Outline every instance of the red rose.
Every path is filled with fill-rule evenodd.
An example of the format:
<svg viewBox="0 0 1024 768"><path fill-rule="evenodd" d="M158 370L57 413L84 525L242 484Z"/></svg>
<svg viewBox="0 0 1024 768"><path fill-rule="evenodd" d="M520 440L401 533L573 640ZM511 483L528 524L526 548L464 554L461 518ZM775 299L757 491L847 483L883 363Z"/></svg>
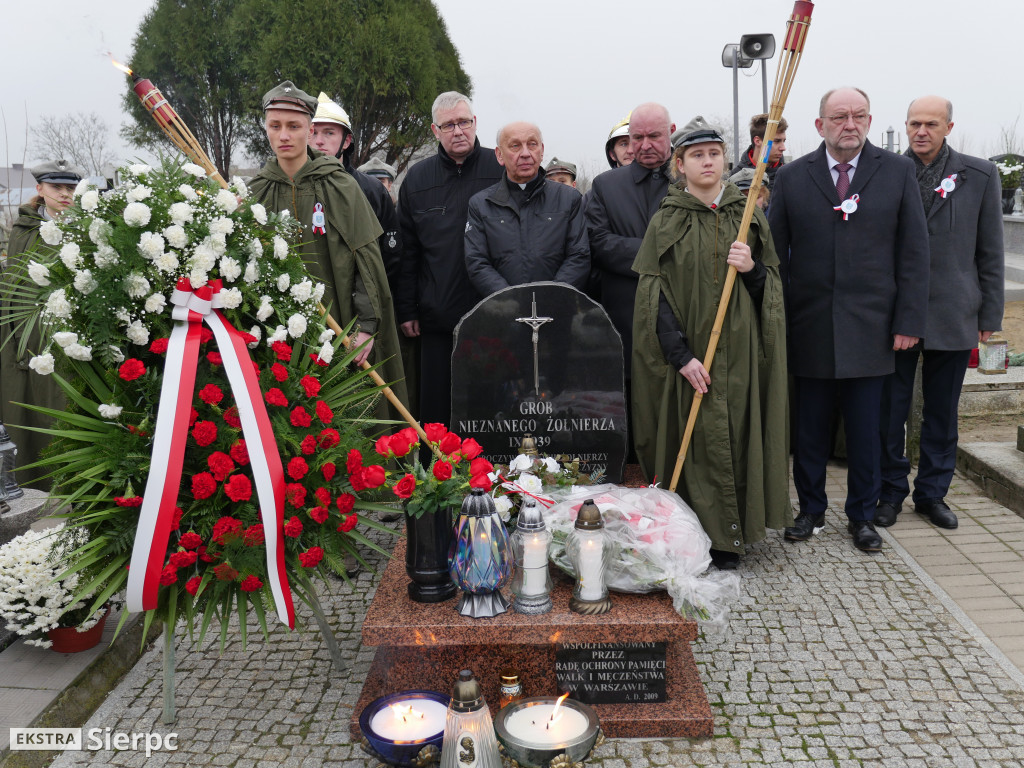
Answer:
<svg viewBox="0 0 1024 768"><path fill-rule="evenodd" d="M330 407L324 401L320 400L316 402L315 411L318 419L326 425L332 422L334 415Z"/></svg>
<svg viewBox="0 0 1024 768"><path fill-rule="evenodd" d="M210 472L217 481L222 481L235 470L235 463L228 454L220 451L216 451L208 456L207 461Z"/></svg>
<svg viewBox="0 0 1024 768"><path fill-rule="evenodd" d="M195 499L200 500L206 499L212 496L217 490L217 482L210 473L206 472L196 474L192 478L192 493Z"/></svg>
<svg viewBox="0 0 1024 768"><path fill-rule="evenodd" d="M212 330L205 326L202 326L200 333L200 343L204 344L208 342L213 339L213 334Z"/></svg>
<svg viewBox="0 0 1024 768"><path fill-rule="evenodd" d="M175 508L172 514L172 521L171 530L178 530L180 527L180 523L183 516L184 512L180 507L175 507Z"/></svg>
<svg viewBox="0 0 1024 768"><path fill-rule="evenodd" d="M336 465L332 462L327 462L320 468L326 482L330 482L336 474Z"/></svg>
<svg viewBox="0 0 1024 768"><path fill-rule="evenodd" d="M211 539L216 543L222 546L237 538L241 533L244 527L242 521L236 518L228 516L225 516L218 519L213 528Z"/></svg>
<svg viewBox="0 0 1024 768"><path fill-rule="evenodd" d="M250 461L245 440L243 439L238 439L231 447L229 451L231 458L240 465L248 465Z"/></svg>
<svg viewBox="0 0 1024 768"><path fill-rule="evenodd" d="M275 353L278 359L283 362L291 362L293 351L291 346L282 341L276 341L271 344L271 348Z"/></svg>
<svg viewBox="0 0 1024 768"><path fill-rule="evenodd" d="M444 424L438 423L431 423L423 425L423 428L429 442L440 442L444 437L448 431Z"/></svg>
<svg viewBox="0 0 1024 768"><path fill-rule="evenodd" d="M217 427L215 423L211 421L198 421L192 431L192 434L198 445L204 447L208 446L216 440L217 436Z"/></svg>
<svg viewBox="0 0 1024 768"><path fill-rule="evenodd" d="M237 406L232 406L223 413L223 420L231 427L237 429L242 427Z"/></svg>
<svg viewBox="0 0 1024 768"><path fill-rule="evenodd" d="M240 587L241 590L247 592L254 592L260 590L263 586L262 581L254 575L249 575L241 582Z"/></svg>
<svg viewBox="0 0 1024 768"><path fill-rule="evenodd" d="M374 446L377 453L383 457L387 457L391 450L389 443L391 438L387 435L383 435L376 440Z"/></svg>
<svg viewBox="0 0 1024 768"><path fill-rule="evenodd" d="M340 443L340 435L338 431L330 428L327 428L320 431L318 440L320 448L324 449L328 449L332 448Z"/></svg>
<svg viewBox="0 0 1024 768"><path fill-rule="evenodd" d="M305 552L299 553L299 559L302 566L308 568L315 567L323 558L324 554L323 549L315 545Z"/></svg>
<svg viewBox="0 0 1024 768"><path fill-rule="evenodd" d="M316 451L317 445L317 438L312 435L306 435L300 443L301 452L306 455L311 455Z"/></svg>
<svg viewBox="0 0 1024 768"><path fill-rule="evenodd" d="M288 462L287 471L288 475L294 480L301 480L308 472L309 468L307 462L302 457L295 457Z"/></svg>
<svg viewBox="0 0 1024 768"><path fill-rule="evenodd" d="M199 576L194 576L187 581L185 585L185 589L190 595L195 596L197 595L203 578Z"/></svg>
<svg viewBox="0 0 1024 768"><path fill-rule="evenodd" d="M159 578L159 583L164 586L170 586L178 581L177 570L173 565L167 565L162 571Z"/></svg>
<svg viewBox="0 0 1024 768"><path fill-rule="evenodd" d="M145 365L139 360L131 357L119 366L119 377L125 381L134 381L146 373Z"/></svg>
<svg viewBox="0 0 1024 768"><path fill-rule="evenodd" d="M321 388L320 382L312 376L306 375L301 378L299 383L303 388L307 397L310 398L317 396Z"/></svg>
<svg viewBox="0 0 1024 768"><path fill-rule="evenodd" d="M309 508L308 513L313 520L320 524L322 524L328 519L329 511L325 506L317 506Z"/></svg>
<svg viewBox="0 0 1024 768"><path fill-rule="evenodd" d="M471 460L477 458L482 453L483 449L481 445L473 438L467 438L462 442L461 451L464 457Z"/></svg>
<svg viewBox="0 0 1024 768"><path fill-rule="evenodd" d="M322 505L326 506L330 504L331 500L331 495L329 490L325 487L320 487L315 490L314 495L318 502Z"/></svg>
<svg viewBox="0 0 1024 768"><path fill-rule="evenodd" d="M291 411L290 418L290 422L292 426L301 427L308 427L311 425L312 419L309 413L301 406L297 406Z"/></svg>
<svg viewBox="0 0 1024 768"><path fill-rule="evenodd" d="M206 357L208 361L211 365L221 366L223 363L222 355L216 351L211 351L207 353Z"/></svg>
<svg viewBox="0 0 1024 768"><path fill-rule="evenodd" d="M114 497L115 505L122 507L140 507L143 502L143 497L139 496L134 496L130 497Z"/></svg>
<svg viewBox="0 0 1024 768"><path fill-rule="evenodd" d="M179 551L171 554L168 560L169 564L175 568L188 567L196 563L198 556L196 552L192 551Z"/></svg>
<svg viewBox="0 0 1024 768"><path fill-rule="evenodd" d="M403 439L412 444L419 442L419 436L415 429L411 427L406 427L398 432L397 435L401 435Z"/></svg>
<svg viewBox="0 0 1024 768"><path fill-rule="evenodd" d="M452 466L449 462L438 460L434 465L432 471L433 474L436 479L442 482L449 480L452 476Z"/></svg>
<svg viewBox="0 0 1024 768"><path fill-rule="evenodd" d="M276 381L283 382L288 378L288 372L287 368L279 363L275 362L271 368L271 372Z"/></svg>
<svg viewBox="0 0 1024 768"><path fill-rule="evenodd" d="M256 523L243 531L243 542L245 546L252 547L262 545L265 541L265 536L264 529L262 524Z"/></svg>
<svg viewBox="0 0 1024 768"><path fill-rule="evenodd" d="M358 522L358 517L355 513L351 514L339 525L337 530L343 532L349 532L355 528Z"/></svg>
<svg viewBox="0 0 1024 768"><path fill-rule="evenodd" d="M396 483L393 488L394 493L398 498L406 499L410 498L416 487L416 481L414 476L408 473Z"/></svg>
<svg viewBox="0 0 1024 768"><path fill-rule="evenodd" d="M288 402L284 394L280 389L275 387L268 390L265 395L265 400L269 405L280 406L287 406Z"/></svg>
<svg viewBox="0 0 1024 768"><path fill-rule="evenodd" d="M290 537L295 538L299 536L303 529L303 525L297 516L293 516L284 524L283 529L284 535Z"/></svg>
<svg viewBox="0 0 1024 768"><path fill-rule="evenodd" d="M213 571L217 579L230 582L235 580L240 573L228 563L224 563L214 567Z"/></svg>
<svg viewBox="0 0 1024 768"><path fill-rule="evenodd" d="M440 451L445 454L450 454L458 451L461 447L462 441L455 433L448 432L440 442L439 447Z"/></svg>
<svg viewBox="0 0 1024 768"><path fill-rule="evenodd" d="M349 513L353 509L355 501L355 495L344 493L338 496L336 503L340 514L345 515Z"/></svg>
<svg viewBox="0 0 1024 768"><path fill-rule="evenodd" d="M349 474L353 474L354 473L363 466L363 459L361 453L356 449L350 449L347 458L346 469Z"/></svg>
<svg viewBox="0 0 1024 768"><path fill-rule="evenodd" d="M223 392L219 387L214 384L207 384L199 391L198 396L203 402L209 405L217 405L223 398Z"/></svg>
<svg viewBox="0 0 1024 768"><path fill-rule="evenodd" d="M189 427L193 427L197 420L199 415L197 409L191 407L190 412L189 423Z"/></svg>
<svg viewBox="0 0 1024 768"><path fill-rule="evenodd" d="M389 446L394 455L398 457L406 456L414 445L418 440L410 441L404 430L390 437Z"/></svg>
<svg viewBox="0 0 1024 768"><path fill-rule="evenodd" d="M480 488L486 491L490 490L493 484L486 474L483 474L472 477L469 484L471 488Z"/></svg>
<svg viewBox="0 0 1024 768"><path fill-rule="evenodd" d="M470 465L470 475L488 474L494 471L493 465L486 458L480 457L473 460Z"/></svg>
<svg viewBox="0 0 1024 768"><path fill-rule="evenodd" d="M190 550L194 550L201 546L203 541L201 536L194 532L190 531L183 534L182 535L179 540L179 545L184 548Z"/></svg>
<svg viewBox="0 0 1024 768"><path fill-rule="evenodd" d="M381 465L372 465L363 468L361 472L361 479L365 488L377 488L384 484L386 477L385 471Z"/></svg>
<svg viewBox="0 0 1024 768"><path fill-rule="evenodd" d="M310 353L309 358L317 365L321 367L328 367L329 363L321 359L317 353Z"/></svg>
<svg viewBox="0 0 1024 768"><path fill-rule="evenodd" d="M168 338L165 337L156 339L150 344L149 351L155 354L164 354L168 348L169 342Z"/></svg>
<svg viewBox="0 0 1024 768"><path fill-rule="evenodd" d="M232 501L239 502L246 501L250 499L252 495L252 486L251 482L247 476L240 474L236 474L228 478L224 486L225 493Z"/></svg>
<svg viewBox="0 0 1024 768"><path fill-rule="evenodd" d="M302 508L305 504L306 494L306 490L301 484L295 483L288 483L285 488L286 500L291 505L296 508Z"/></svg>

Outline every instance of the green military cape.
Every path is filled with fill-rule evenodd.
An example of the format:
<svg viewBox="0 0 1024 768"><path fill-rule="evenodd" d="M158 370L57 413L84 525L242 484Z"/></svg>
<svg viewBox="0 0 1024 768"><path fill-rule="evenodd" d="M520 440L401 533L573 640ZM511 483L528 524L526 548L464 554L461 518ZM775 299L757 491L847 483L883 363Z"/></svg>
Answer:
<svg viewBox="0 0 1024 768"><path fill-rule="evenodd" d="M703 398L677 491L696 513L714 548L743 554L745 547L764 538L766 528L780 528L792 522L788 480L788 403L783 298L777 258L764 214L757 208L747 237L754 257L768 269L760 312L738 275L710 373L711 385ZM713 210L689 193L672 186L648 228L632 268L640 275L635 305L632 365L632 408L635 448L646 479L670 482L694 393L692 386L666 361L656 333L660 294L664 293L696 358L704 360L727 271L726 255L738 232L746 199L733 184L726 184L719 208Z"/></svg>
<svg viewBox="0 0 1024 768"><path fill-rule="evenodd" d="M378 240L382 230L358 184L336 159L307 149L309 159L292 180L281 169L275 157L269 160L249 185L253 202L259 202L272 211L289 210L304 228L299 237L300 251L311 274L327 284L324 302L332 316L344 327L357 314L353 298L356 273L361 277L377 323L370 362L384 361L378 371L404 404L408 404L392 299L379 249ZM326 221L326 235L313 234L311 225L314 206L318 202L323 204ZM401 418L393 410L391 418Z"/></svg>
<svg viewBox="0 0 1024 768"><path fill-rule="evenodd" d="M54 428L54 418L24 408L12 403L27 403L60 410L67 406L63 391L52 377L38 374L28 368L28 359L42 351L38 323L34 325L27 342L26 353L19 357L17 349L21 340L22 332L15 333L13 326L4 316L0 322L0 418L18 449L14 467L18 468L37 461L52 437L23 428ZM37 205L29 203L19 207L19 216L12 226L9 240L6 272L23 274L23 264L28 260L30 252L41 250L53 251L38 238L42 220ZM16 472L15 479L19 484L47 490L50 482L38 480L47 470L31 469ZM7 310L8 298L0 294L0 301ZM4 286L11 284L8 279L3 279Z"/></svg>

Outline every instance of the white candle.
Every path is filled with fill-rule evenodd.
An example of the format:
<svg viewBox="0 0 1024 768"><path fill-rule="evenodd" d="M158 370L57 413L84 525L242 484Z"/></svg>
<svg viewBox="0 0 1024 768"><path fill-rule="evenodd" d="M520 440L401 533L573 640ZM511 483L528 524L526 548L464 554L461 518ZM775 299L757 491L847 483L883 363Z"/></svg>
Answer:
<svg viewBox="0 0 1024 768"><path fill-rule="evenodd" d="M412 698L393 702L379 711L371 718L370 728L377 736L394 741L420 741L437 735L444 731L447 708L443 703L429 699Z"/></svg>
<svg viewBox="0 0 1024 768"><path fill-rule="evenodd" d="M602 537L600 531L593 531L577 530L576 534L580 541L578 578L580 582L579 598L582 600L595 601L602 599L604 591L602 565L603 554Z"/></svg>
<svg viewBox="0 0 1024 768"><path fill-rule="evenodd" d="M543 594L546 590L547 560L547 544L545 538L534 533L524 535L524 548L523 561L524 577L522 585L522 596L534 596Z"/></svg>
<svg viewBox="0 0 1024 768"><path fill-rule="evenodd" d="M551 746L575 739L583 735L587 728L588 720L584 715L571 707L559 706L554 720L550 719L555 709L555 704L539 704L523 707L510 715L505 722L505 728L510 736L525 744L533 746Z"/></svg>

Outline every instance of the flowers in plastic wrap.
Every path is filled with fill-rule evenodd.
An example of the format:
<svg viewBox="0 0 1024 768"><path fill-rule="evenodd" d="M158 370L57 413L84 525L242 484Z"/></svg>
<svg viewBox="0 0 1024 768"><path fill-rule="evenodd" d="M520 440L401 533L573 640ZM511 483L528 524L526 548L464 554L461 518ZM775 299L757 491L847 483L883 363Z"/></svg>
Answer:
<svg viewBox="0 0 1024 768"><path fill-rule="evenodd" d="M709 567L711 540L703 530L696 515L678 495L658 488L626 488L610 484L554 491L556 502L545 511L545 519L554 536L549 553L550 559L565 572L575 576L565 549L566 538L572 529L579 509L586 499L593 499L603 514L605 527L617 550L607 576L609 588L620 592L643 593L664 589L669 592L676 610L714 630L723 629L731 601L739 596L739 577L734 573L712 572L702 577Z"/></svg>

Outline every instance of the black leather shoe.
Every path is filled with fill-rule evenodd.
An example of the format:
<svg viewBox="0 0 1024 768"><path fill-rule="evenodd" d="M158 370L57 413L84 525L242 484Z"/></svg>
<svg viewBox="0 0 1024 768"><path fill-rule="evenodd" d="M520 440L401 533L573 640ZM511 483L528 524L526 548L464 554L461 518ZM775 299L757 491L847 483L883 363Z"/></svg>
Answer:
<svg viewBox="0 0 1024 768"><path fill-rule="evenodd" d="M740 559L740 555L734 552L712 549L710 551L710 555L713 565L719 570L737 570Z"/></svg>
<svg viewBox="0 0 1024 768"><path fill-rule="evenodd" d="M882 527L890 527L896 522L898 514L901 512L902 504L896 504L888 502L879 501L876 508L874 520L874 525Z"/></svg>
<svg viewBox="0 0 1024 768"><path fill-rule="evenodd" d="M879 551L882 547L882 540L880 536L877 532L873 523L869 521L850 521L848 524L848 530L852 536L854 546L863 551Z"/></svg>
<svg viewBox="0 0 1024 768"><path fill-rule="evenodd" d="M958 520L956 515L941 498L937 500L929 500L916 503L915 508L916 512L925 516L929 519L932 524L945 529L956 529L958 526Z"/></svg>
<svg viewBox="0 0 1024 768"><path fill-rule="evenodd" d="M784 529L784 538L789 541L805 541L824 528L824 513L816 514L805 512L801 512L794 521L794 525Z"/></svg>

